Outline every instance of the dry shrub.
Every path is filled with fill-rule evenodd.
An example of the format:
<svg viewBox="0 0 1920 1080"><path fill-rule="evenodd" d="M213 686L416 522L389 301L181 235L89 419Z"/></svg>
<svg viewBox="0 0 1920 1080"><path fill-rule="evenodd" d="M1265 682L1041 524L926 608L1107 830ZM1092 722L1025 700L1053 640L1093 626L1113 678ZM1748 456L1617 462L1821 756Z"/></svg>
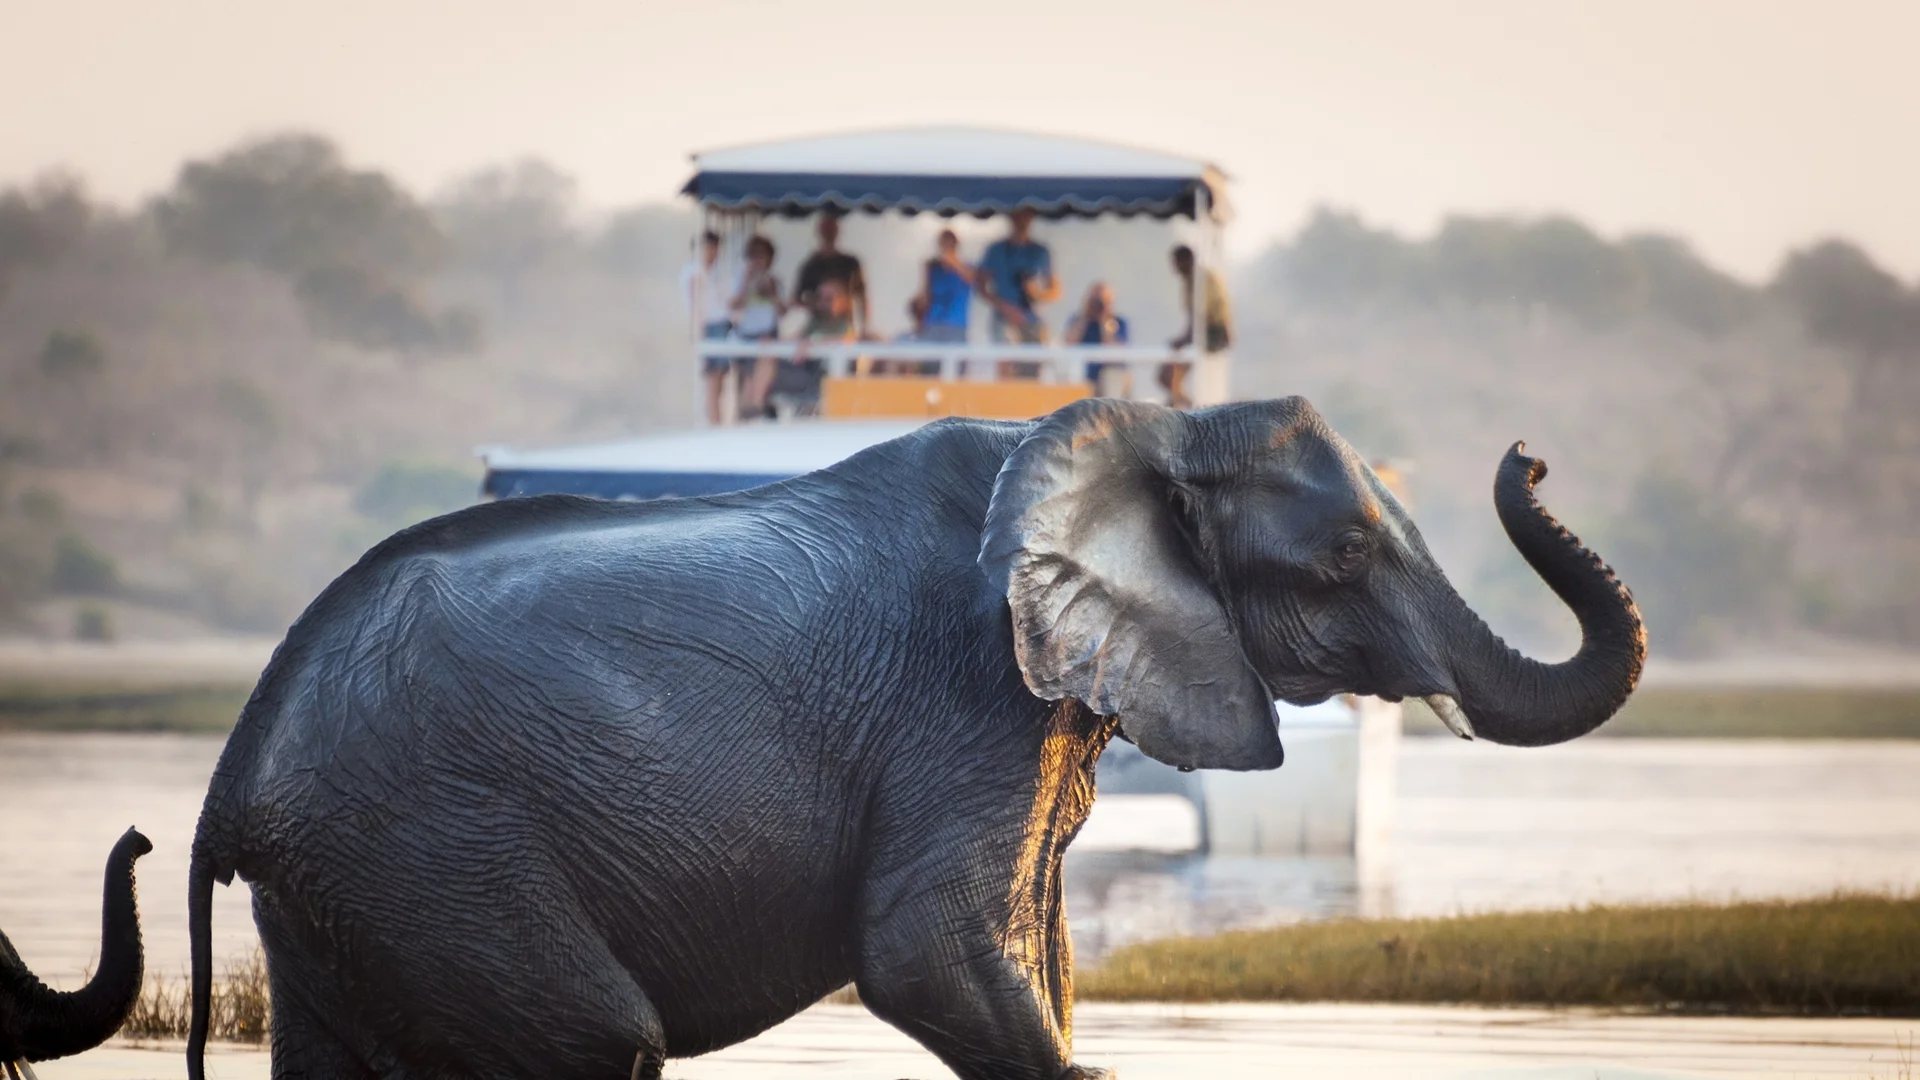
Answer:
<svg viewBox="0 0 1920 1080"><path fill-rule="evenodd" d="M215 979L211 992L209 1034L212 1040L258 1044L266 1040L271 1021L267 969L263 953L258 948L246 958L229 963L223 977ZM147 1040L187 1038L191 1021L191 980L170 979L162 975L150 975L134 1008L120 1033L123 1037Z"/></svg>

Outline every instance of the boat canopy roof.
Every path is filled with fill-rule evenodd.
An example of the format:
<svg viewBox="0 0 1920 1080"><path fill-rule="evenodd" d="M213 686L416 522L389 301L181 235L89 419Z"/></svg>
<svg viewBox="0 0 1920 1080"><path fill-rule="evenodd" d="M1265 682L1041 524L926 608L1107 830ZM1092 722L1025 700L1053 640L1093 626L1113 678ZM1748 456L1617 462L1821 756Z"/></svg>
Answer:
<svg viewBox="0 0 1920 1080"><path fill-rule="evenodd" d="M802 216L821 211L991 216L1026 208L1045 218L1117 216L1194 217L1201 206L1216 224L1228 220L1224 173L1207 161L1086 139L971 127L910 127L779 140L693 154L696 172L681 191L712 210Z"/></svg>
<svg viewBox="0 0 1920 1080"><path fill-rule="evenodd" d="M686 431L617 442L565 448L521 450L490 446L479 450L487 468L483 493L503 497L563 492L615 499L647 499L668 496L688 497L735 491L791 478L835 464L864 449L910 433L924 422L917 420L854 421L810 421Z"/></svg>

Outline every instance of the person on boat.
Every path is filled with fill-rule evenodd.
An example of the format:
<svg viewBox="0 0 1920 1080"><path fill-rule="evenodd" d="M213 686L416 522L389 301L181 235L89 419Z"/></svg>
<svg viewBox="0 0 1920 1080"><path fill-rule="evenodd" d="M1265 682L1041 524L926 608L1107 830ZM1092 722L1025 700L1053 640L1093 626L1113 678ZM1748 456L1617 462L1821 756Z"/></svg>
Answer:
<svg viewBox="0 0 1920 1080"><path fill-rule="evenodd" d="M929 302L927 294L924 290L910 298L906 310L909 320L910 329L892 339L895 343L910 344L924 343L941 340L929 335ZM871 361L869 372L878 375L937 376L941 367L938 360L920 360L877 358Z"/></svg>
<svg viewBox="0 0 1920 1080"><path fill-rule="evenodd" d="M916 341L942 343L966 343L968 336L969 310L978 269L961 259L958 236L951 228L939 233L936 255L925 262L920 299L925 313L916 331Z"/></svg>
<svg viewBox="0 0 1920 1080"><path fill-rule="evenodd" d="M1224 352L1232 343L1230 303L1223 283L1216 271L1209 266L1202 277L1201 292L1204 353ZM1192 249L1183 243L1172 250L1172 265L1181 284L1182 305L1186 318L1185 331L1169 344L1176 350L1190 347L1195 343L1194 280L1196 263ZM1162 365L1159 380L1168 391L1170 404L1177 408L1190 408L1192 399L1186 385L1192 366L1190 362L1176 361Z"/></svg>
<svg viewBox="0 0 1920 1080"><path fill-rule="evenodd" d="M1127 320L1115 311L1112 291L1105 281L1096 281L1089 287L1080 309L1069 321L1063 338L1068 344L1086 346L1123 345L1129 343L1129 329ZM1103 378L1112 381L1124 380L1123 384L1113 388L1115 396L1130 397L1130 378L1125 363L1089 361L1085 369L1085 377L1091 383L1096 396L1101 395Z"/></svg>
<svg viewBox="0 0 1920 1080"><path fill-rule="evenodd" d="M1037 305L1058 301L1061 287L1054 273L1049 249L1031 237L1035 212L1023 206L1009 215L1010 230L1007 237L989 246L979 266L977 278L984 296L993 310L993 341L1010 344L1044 344L1047 339L1046 327L1037 310ZM1033 378L1038 376L1039 363L1029 361L1005 361L999 365L1000 378Z"/></svg>
<svg viewBox="0 0 1920 1080"><path fill-rule="evenodd" d="M767 342L777 339L779 321L786 310L779 281L772 268L776 255L775 245L764 236L755 235L748 242L746 249L747 262L738 279L729 308L735 335L744 341ZM777 373L777 360L771 356L762 356L749 361L743 359L740 364L739 413L743 419L765 415L768 394Z"/></svg>
<svg viewBox="0 0 1920 1080"><path fill-rule="evenodd" d="M856 324L852 292L844 282L834 278L826 278L811 292L812 300L807 323L797 344L793 359L779 363L770 397L791 404L796 415L812 415L817 411L825 369L822 359L810 355L809 345L851 342L865 340Z"/></svg>
<svg viewBox="0 0 1920 1080"><path fill-rule="evenodd" d="M818 294L825 282L837 282L852 304L852 319L856 334L864 335L868 317L867 292L861 263L857 257L838 248L840 214L834 210L820 214L817 226L818 246L802 264L796 278L792 305L811 311L817 310Z"/></svg>
<svg viewBox="0 0 1920 1080"><path fill-rule="evenodd" d="M854 297L847 284L839 280L830 278L822 281L812 293L813 301L809 309L809 319L803 332L804 340L811 342L847 342L860 340Z"/></svg>
<svg viewBox="0 0 1920 1080"><path fill-rule="evenodd" d="M708 229L701 237L699 255L682 269L680 282L694 336L699 340L723 340L729 336L732 326L729 302L733 294L720 265L721 239L717 232ZM721 402L727 378L734 366L727 356L702 355L702 371L706 386L706 401L709 424L721 424Z"/></svg>

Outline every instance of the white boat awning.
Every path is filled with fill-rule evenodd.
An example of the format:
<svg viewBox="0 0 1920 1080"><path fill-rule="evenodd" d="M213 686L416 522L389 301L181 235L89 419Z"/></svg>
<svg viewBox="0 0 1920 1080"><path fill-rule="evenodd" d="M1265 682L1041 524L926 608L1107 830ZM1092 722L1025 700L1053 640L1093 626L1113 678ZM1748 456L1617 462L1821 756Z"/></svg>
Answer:
<svg viewBox="0 0 1920 1080"><path fill-rule="evenodd" d="M1047 218L1148 215L1159 218L1195 216L1204 191L1208 216L1225 221L1225 174L1205 160L1088 139L973 127L914 127L779 140L694 154L695 174L682 190L708 207L800 216L821 210L991 215L1026 207Z"/></svg>

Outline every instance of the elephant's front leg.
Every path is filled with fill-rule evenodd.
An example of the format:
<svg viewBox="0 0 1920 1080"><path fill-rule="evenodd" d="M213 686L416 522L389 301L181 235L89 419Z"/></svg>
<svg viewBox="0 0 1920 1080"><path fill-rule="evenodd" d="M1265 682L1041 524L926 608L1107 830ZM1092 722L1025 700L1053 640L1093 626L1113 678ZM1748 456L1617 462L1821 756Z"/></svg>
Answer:
<svg viewBox="0 0 1920 1080"><path fill-rule="evenodd" d="M1048 888L1053 900L1036 924L1014 911L1005 919L995 910L1007 908L1005 897L985 896L977 881L915 882L914 896L865 929L858 989L862 1000L876 1015L915 1038L963 1080L1056 1080L1110 1076L1106 1071L1071 1064L1071 960L1056 871Z"/></svg>
<svg viewBox="0 0 1920 1080"><path fill-rule="evenodd" d="M1061 865L1066 847L1087 817L1094 797L1094 765L1116 724L1069 700L1053 709L1034 757L1008 762L1008 774L1023 776L1006 790L984 783L957 790L925 789L907 814L879 814L881 820L916 824L878 837L862 897L858 990L870 1010L926 1045L963 1080L1047 1080L1108 1076L1107 1071L1075 1067L1071 1061L1072 960L1063 902ZM929 834L919 831L928 820L947 823Z"/></svg>

